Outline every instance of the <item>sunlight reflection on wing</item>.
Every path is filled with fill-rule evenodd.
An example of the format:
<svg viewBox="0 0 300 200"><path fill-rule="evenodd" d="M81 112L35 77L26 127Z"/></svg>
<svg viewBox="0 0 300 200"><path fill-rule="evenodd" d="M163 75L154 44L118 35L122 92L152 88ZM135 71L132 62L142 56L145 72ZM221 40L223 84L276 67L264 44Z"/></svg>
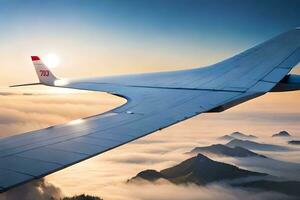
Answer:
<svg viewBox="0 0 300 200"><path fill-rule="evenodd" d="M55 80L54 83L55 86L64 86L68 84L70 82L66 79L57 79L59 80Z"/></svg>
<svg viewBox="0 0 300 200"><path fill-rule="evenodd" d="M72 125L84 123L84 120L82 119L78 119L71 121L67 124Z"/></svg>

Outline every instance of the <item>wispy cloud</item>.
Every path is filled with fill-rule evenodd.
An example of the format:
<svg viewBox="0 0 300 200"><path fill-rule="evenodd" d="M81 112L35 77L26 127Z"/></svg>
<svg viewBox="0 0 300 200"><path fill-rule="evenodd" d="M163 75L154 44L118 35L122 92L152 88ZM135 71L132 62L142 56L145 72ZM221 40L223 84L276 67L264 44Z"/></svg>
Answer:
<svg viewBox="0 0 300 200"><path fill-rule="evenodd" d="M237 200L241 199L250 200L277 199L289 199L289 197L285 195L280 194L271 192L248 192L244 190L230 187L222 184L215 184L204 187L199 186L191 184L187 185L175 185L164 181L153 184L147 183L129 184L117 185L114 191L115 191L111 199L122 199L127 200L131 199L144 200L151 200L155 199L166 200L172 199L177 200L199 200L197 199L210 200L220 199L229 200Z"/></svg>
<svg viewBox="0 0 300 200"><path fill-rule="evenodd" d="M0 195L0 200L15 200L19 199L26 200L48 200L52 199L57 200L61 199L63 196L61 189L48 182L43 179L42 179L32 181L31 182L13 189Z"/></svg>
<svg viewBox="0 0 300 200"><path fill-rule="evenodd" d="M29 95L17 93L5 93L0 96L0 126L1 130L0 136L6 136L28 131L44 128L53 125L67 122L71 120L97 114L113 108L123 103L124 101L118 98L110 98L108 95L96 93L72 94L65 95L61 94L54 94L50 95L42 94L35 94Z"/></svg>

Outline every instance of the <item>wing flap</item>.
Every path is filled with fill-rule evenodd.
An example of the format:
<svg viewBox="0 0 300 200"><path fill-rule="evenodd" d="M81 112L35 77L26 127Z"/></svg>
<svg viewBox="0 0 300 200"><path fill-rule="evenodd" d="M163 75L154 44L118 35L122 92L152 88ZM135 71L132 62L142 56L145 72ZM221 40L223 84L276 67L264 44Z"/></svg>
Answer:
<svg viewBox="0 0 300 200"><path fill-rule="evenodd" d="M39 177L43 174L46 174L50 172L54 172L57 169L61 168L63 166L53 162L47 162L40 160L28 158L24 158L17 155L13 155L15 156L11 156L3 157L1 158L0 167L0 169L9 170L14 172L21 173L26 175L30 175L32 177Z"/></svg>
<svg viewBox="0 0 300 200"><path fill-rule="evenodd" d="M54 149L46 147L40 147L42 148L33 149L19 153L18 156L30 159L37 160L54 163L64 166L68 165L71 163L75 163L79 160L81 160L85 158L86 156L85 154L70 152Z"/></svg>
<svg viewBox="0 0 300 200"><path fill-rule="evenodd" d="M26 174L18 173L20 172L15 172L10 170L0 169L0 187L1 191L5 191L13 186L16 186L26 182L29 180L35 179L33 178L35 177Z"/></svg>

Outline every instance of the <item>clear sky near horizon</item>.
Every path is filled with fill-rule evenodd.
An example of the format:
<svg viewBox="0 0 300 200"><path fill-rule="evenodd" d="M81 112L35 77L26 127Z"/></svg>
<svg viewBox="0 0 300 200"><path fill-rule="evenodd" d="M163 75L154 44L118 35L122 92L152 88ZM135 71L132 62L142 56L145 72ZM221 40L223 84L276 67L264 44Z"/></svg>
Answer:
<svg viewBox="0 0 300 200"><path fill-rule="evenodd" d="M212 0L189 0L185 1L171 0L161 1L157 0L121 1L113 0L94 1L64 0L42 1L38 0L20 1L1 0L0 13L0 23L1 27L0 38L0 60L1 74L0 85L5 86L11 84L23 82L31 82L36 79L30 59L30 55L38 55L42 57L50 53L58 55L60 62L58 66L54 71L60 76L72 77L93 76L98 76L128 73L173 70L201 66L211 64L228 57L285 31L300 26L300 0L281 1L277 0L224 0L220 1Z"/></svg>

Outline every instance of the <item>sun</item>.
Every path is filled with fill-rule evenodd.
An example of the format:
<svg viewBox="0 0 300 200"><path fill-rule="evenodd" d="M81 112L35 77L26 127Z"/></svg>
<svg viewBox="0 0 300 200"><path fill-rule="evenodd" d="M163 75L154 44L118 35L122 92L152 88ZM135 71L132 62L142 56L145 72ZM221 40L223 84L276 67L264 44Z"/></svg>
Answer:
<svg viewBox="0 0 300 200"><path fill-rule="evenodd" d="M43 59L46 66L50 68L54 68L57 67L58 63L59 65L59 57L55 54L48 54L43 58L45 59Z"/></svg>

